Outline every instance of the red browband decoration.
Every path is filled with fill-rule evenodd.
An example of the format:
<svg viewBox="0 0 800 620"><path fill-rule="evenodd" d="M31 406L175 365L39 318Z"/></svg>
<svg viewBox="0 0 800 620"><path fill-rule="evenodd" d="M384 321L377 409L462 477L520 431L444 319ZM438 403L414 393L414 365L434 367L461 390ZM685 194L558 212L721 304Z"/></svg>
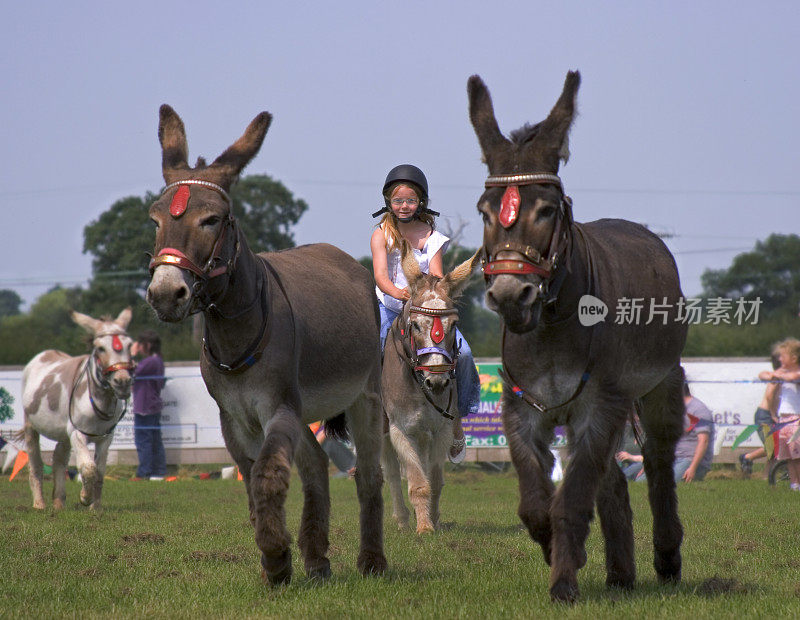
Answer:
<svg viewBox="0 0 800 620"><path fill-rule="evenodd" d="M514 185L508 185L502 197L501 208L499 215L499 221L504 228L508 228L515 223L519 214L519 209L521 201L518 186Z"/></svg>
<svg viewBox="0 0 800 620"><path fill-rule="evenodd" d="M487 263L484 268L484 276L490 276L504 274L524 275L531 274L535 274L545 278L549 278L551 274L550 270L544 269L527 260L517 260L507 259L505 260L497 260Z"/></svg>
<svg viewBox="0 0 800 620"><path fill-rule="evenodd" d="M435 316L433 321L433 325L431 329L430 336L434 343L439 344L444 338L444 331L441 319L439 316Z"/></svg>
<svg viewBox="0 0 800 620"><path fill-rule="evenodd" d="M186 210L190 196L190 189L189 185L180 185L173 197L169 209L170 214L175 218L179 218Z"/></svg>
<svg viewBox="0 0 800 620"><path fill-rule="evenodd" d="M123 346L121 341L118 335L113 335L112 338L112 346L113 350L117 352L121 352L123 350Z"/></svg>

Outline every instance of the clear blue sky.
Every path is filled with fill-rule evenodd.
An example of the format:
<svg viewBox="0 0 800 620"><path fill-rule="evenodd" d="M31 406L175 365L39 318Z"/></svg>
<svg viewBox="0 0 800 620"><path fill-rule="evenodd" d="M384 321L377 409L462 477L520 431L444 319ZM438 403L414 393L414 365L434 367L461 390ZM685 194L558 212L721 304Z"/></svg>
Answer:
<svg viewBox="0 0 800 620"><path fill-rule="evenodd" d="M184 118L192 162L199 154L213 159L235 140L258 112L269 110L275 117L261 152L244 173L269 173L311 206L296 229L297 243L328 241L357 257L368 254L372 211L381 206L380 189L387 170L398 163L415 162L428 174L434 207L448 217L443 226L467 222L464 242L479 245L481 228L474 208L486 173L467 113L466 80L478 72L491 90L501 129L507 133L528 121L541 121L555 102L568 69L580 69L579 115L571 133L572 158L561 173L579 221L622 216L675 236L666 241L676 255L686 294L698 294L703 270L728 266L734 256L774 232L797 233L800 196L798 138L800 55L800 5L796 2L737 3L725 2L464 2L212 3L208 2L64 3L9 3L1 24L3 95L0 99L0 202L2 206L0 288L15 288L29 303L55 283L84 284L90 273L90 257L82 253L82 229L118 199L162 187L157 129L158 105L167 102Z"/></svg>

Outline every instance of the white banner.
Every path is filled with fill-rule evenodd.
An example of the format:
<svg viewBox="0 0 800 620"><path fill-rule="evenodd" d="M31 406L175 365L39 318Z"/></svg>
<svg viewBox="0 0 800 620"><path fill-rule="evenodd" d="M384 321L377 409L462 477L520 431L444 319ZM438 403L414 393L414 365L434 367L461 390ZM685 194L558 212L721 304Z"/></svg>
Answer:
<svg viewBox="0 0 800 620"><path fill-rule="evenodd" d="M761 401L766 385L756 379L759 371L771 368L767 361L687 361L684 365L692 393L712 410L717 426L715 452L722 446L730 446L745 426L753 423L755 411ZM164 442L167 447L195 448L224 448L219 422L218 407L208 393L199 371L199 365L166 366L167 383L162 393L164 404L162 415L162 427ZM0 421L0 430L4 438L8 438L11 432L21 429L23 422L21 394L21 369L0 371L0 386L6 389L14 399L12 406L14 413L12 418ZM129 411L117 427L112 449L133 449L133 419ZM751 447L761 445L756 434L741 445ZM41 447L45 450L52 450L55 444L43 438Z"/></svg>

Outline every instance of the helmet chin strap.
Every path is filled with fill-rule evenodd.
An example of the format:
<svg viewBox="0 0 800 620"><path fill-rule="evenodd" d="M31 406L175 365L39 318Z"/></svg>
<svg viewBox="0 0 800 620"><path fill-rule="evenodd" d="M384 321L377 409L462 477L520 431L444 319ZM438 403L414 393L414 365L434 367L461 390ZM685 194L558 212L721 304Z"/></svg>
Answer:
<svg viewBox="0 0 800 620"><path fill-rule="evenodd" d="M415 212L414 214L407 218L403 218L397 217L398 221L402 223L409 223L416 219L417 219L417 213Z"/></svg>

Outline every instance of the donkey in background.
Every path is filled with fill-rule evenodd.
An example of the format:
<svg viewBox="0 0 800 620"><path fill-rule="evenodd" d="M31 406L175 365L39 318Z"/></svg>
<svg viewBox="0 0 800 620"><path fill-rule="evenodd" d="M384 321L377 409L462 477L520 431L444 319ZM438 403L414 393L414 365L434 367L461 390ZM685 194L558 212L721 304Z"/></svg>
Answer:
<svg viewBox="0 0 800 620"><path fill-rule="evenodd" d="M103 484L107 458L116 425L125 413L131 390L133 364L130 351L133 340L125 333L131 319L131 309L127 308L114 320L98 319L76 312L71 313L72 319L92 336L93 348L91 354L75 357L56 350L47 350L34 357L24 368L22 382L22 398L24 414L23 434L30 459L29 480L35 509L45 509L42 486L43 464L40 448L40 434L56 442L53 454L53 508L62 509L66 500L65 475L72 447L76 450L77 464L82 481L80 501L94 510L100 510ZM92 442L95 446L94 458L88 448Z"/></svg>
<svg viewBox="0 0 800 620"><path fill-rule="evenodd" d="M272 584L288 583L292 575L291 537L286 527L284 508L293 461L297 463L305 497L298 541L310 579L330 576L328 459L307 424L344 413L357 453L356 485L360 506L361 545L356 565L363 574L384 572L382 477L380 467L381 429L379 314L371 274L353 258L328 244L310 245L275 253L253 254L236 223L228 190L242 170L259 150L272 118L266 111L255 118L240 139L208 166L201 158L193 169L187 163L188 149L183 122L168 105L160 108L159 137L163 153L162 170L167 186L149 211L157 227L147 300L162 321L179 322L192 313L204 312L205 330L200 366L208 390L219 406L221 427L226 446L243 473L257 545L261 551L262 578Z"/></svg>
<svg viewBox="0 0 800 620"><path fill-rule="evenodd" d="M571 201L564 193L558 173L560 161L568 159L568 133L573 120L580 75L570 71L559 100L545 121L513 132L509 140L499 131L488 89L477 75L468 81L469 113L490 173L477 206L484 222L486 303L503 318L503 420L513 462L520 478L519 516L551 565L550 590L552 600L573 601L578 597L577 572L586 562L585 543L596 502L605 542L607 585L632 588L635 578L633 527L626 480L612 459L625 422L637 402L647 438L643 450L653 522L656 573L661 581L680 580L682 527L679 520L672 468L675 444L682 433L683 410L680 358L688 327L678 314L682 298L676 264L663 242L641 225L621 220L606 219L583 224L573 222ZM658 305L658 312L639 321L612 321L584 327L577 310L585 294L600 299L610 310L627 301L642 299ZM556 492L549 476L554 463L549 447L555 425L567 425L570 457L563 482Z"/></svg>
<svg viewBox="0 0 800 620"><path fill-rule="evenodd" d="M407 279L411 296L393 325L385 346L382 385L384 407L389 421L389 433L384 439L383 463L393 503L393 518L401 529L408 528L409 512L404 502L401 480L401 470L407 479L409 499L415 511L418 534L433 532L439 524L439 501L443 484L443 465L453 438L453 420L458 418L455 378L454 372L457 360L456 329L458 311L454 304L462 292L478 260L477 253L440 279L429 274L423 274L408 245L404 244L402 267Z"/></svg>

